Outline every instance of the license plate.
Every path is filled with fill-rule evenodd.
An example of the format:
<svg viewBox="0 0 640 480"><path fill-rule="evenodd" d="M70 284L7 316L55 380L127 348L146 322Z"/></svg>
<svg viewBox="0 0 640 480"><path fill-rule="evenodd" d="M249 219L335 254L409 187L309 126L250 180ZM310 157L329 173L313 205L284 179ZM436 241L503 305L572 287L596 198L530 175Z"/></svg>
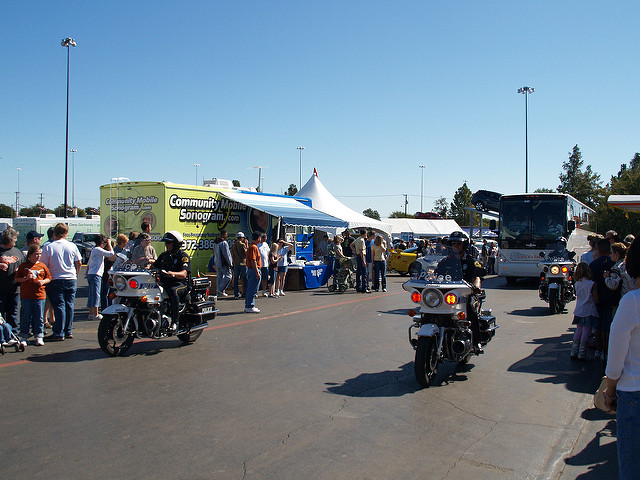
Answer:
<svg viewBox="0 0 640 480"><path fill-rule="evenodd" d="M201 313L209 313L213 312L213 307L205 307L203 308Z"/></svg>

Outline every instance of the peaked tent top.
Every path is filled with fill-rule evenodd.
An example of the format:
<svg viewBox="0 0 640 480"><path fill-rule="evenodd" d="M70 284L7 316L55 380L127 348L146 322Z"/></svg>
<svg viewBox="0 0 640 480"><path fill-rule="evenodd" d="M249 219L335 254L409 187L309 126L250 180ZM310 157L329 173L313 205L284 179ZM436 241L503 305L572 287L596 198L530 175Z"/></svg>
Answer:
<svg viewBox="0 0 640 480"><path fill-rule="evenodd" d="M357 228L361 227L370 228L383 232L391 237L391 225L366 216L355 211L345 205L334 197L326 188L318 178L317 173L314 167L314 173L304 186L294 196L311 198L313 208L348 222L348 228Z"/></svg>

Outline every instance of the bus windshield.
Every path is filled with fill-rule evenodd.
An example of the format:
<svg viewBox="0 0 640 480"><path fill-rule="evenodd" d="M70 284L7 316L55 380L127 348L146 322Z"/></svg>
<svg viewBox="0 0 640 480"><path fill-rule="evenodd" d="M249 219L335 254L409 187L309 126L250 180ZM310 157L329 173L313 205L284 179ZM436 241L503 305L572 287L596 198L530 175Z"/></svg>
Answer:
<svg viewBox="0 0 640 480"><path fill-rule="evenodd" d="M501 205L500 218L499 243L502 249L553 249L557 237L568 237L567 226L567 202L565 197L542 197L531 196L510 199L503 197Z"/></svg>

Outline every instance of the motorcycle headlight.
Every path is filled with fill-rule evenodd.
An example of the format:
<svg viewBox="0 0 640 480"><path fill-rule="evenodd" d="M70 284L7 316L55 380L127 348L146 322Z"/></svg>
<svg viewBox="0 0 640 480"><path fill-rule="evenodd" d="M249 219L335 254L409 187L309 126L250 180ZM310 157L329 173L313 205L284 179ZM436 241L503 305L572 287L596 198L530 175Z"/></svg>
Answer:
<svg viewBox="0 0 640 480"><path fill-rule="evenodd" d="M556 275L558 274L560 270L559 266L555 265L553 265L550 270L552 274Z"/></svg>
<svg viewBox="0 0 640 480"><path fill-rule="evenodd" d="M115 276L113 282L114 280L114 285L117 290L120 291L124 291L126 288L127 283L125 278L121 276Z"/></svg>
<svg viewBox="0 0 640 480"><path fill-rule="evenodd" d="M423 291L423 300L424 304L431 308L435 308L441 305L443 298L441 293L437 290L433 289Z"/></svg>

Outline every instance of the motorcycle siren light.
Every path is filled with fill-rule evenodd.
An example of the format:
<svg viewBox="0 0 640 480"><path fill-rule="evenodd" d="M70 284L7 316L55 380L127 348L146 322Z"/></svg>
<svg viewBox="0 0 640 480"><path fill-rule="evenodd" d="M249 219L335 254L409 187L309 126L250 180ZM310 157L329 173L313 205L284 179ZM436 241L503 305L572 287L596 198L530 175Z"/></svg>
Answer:
<svg viewBox="0 0 640 480"><path fill-rule="evenodd" d="M453 293L447 293L449 294L445 295L445 303L447 303L449 305L454 305L456 304L458 300L457 296Z"/></svg>
<svg viewBox="0 0 640 480"><path fill-rule="evenodd" d="M139 285L137 280L133 279L130 279L128 283L129 287L133 289L137 289Z"/></svg>
<svg viewBox="0 0 640 480"><path fill-rule="evenodd" d="M416 291L415 291L411 294L411 298L413 302L418 303L420 302L422 297L420 293Z"/></svg>
<svg viewBox="0 0 640 480"><path fill-rule="evenodd" d="M567 266L562 266L561 270L563 271L561 272L566 274L569 270Z"/></svg>

